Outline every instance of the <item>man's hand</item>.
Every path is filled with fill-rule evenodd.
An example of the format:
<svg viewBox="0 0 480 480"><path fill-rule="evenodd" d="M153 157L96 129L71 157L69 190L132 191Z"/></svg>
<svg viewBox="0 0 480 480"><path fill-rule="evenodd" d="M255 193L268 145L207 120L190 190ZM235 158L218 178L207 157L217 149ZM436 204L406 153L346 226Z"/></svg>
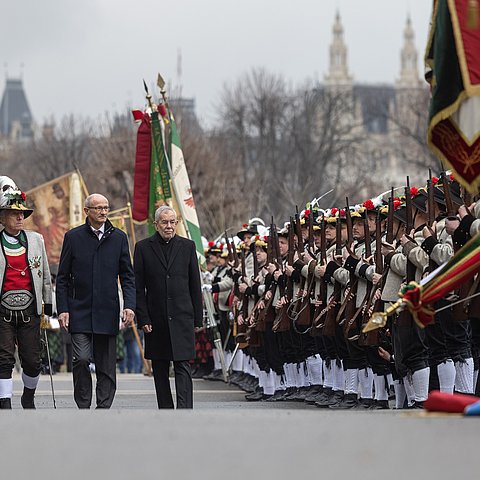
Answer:
<svg viewBox="0 0 480 480"><path fill-rule="evenodd" d="M291 277L294 271L294 267L289 265L286 265L285 270L285 272L287 276Z"/></svg>
<svg viewBox="0 0 480 480"><path fill-rule="evenodd" d="M273 295L271 290L268 290L265 294L265 298L268 302L272 297L272 295Z"/></svg>
<svg viewBox="0 0 480 480"><path fill-rule="evenodd" d="M471 209L473 209L471 205L468 209L465 205L461 205L458 210L458 214L460 218L461 219L462 219L472 211Z"/></svg>
<svg viewBox="0 0 480 480"><path fill-rule="evenodd" d="M445 222L445 227L446 231L449 235L453 235L453 234L458 227L460 222L458 219L459 218L447 218Z"/></svg>
<svg viewBox="0 0 480 480"><path fill-rule="evenodd" d="M435 220L432 224L432 225L430 228L428 225L423 228L422 233L423 237L426 239L434 235L434 233L436 230L436 226L437 222Z"/></svg>
<svg viewBox="0 0 480 480"><path fill-rule="evenodd" d="M130 327L133 323L134 318L134 314L133 310L127 308L123 310L122 319L122 328Z"/></svg>
<svg viewBox="0 0 480 480"><path fill-rule="evenodd" d="M152 331L152 326L151 324L147 324L143 326L142 329L144 332L145 333L151 333Z"/></svg>
<svg viewBox="0 0 480 480"><path fill-rule="evenodd" d="M381 358L388 362L390 362L392 358L391 354L387 351L381 347L378 347L378 353Z"/></svg>
<svg viewBox="0 0 480 480"><path fill-rule="evenodd" d="M275 271L273 275L276 282L280 277L281 275L282 277L282 272L280 270L276 270L278 271Z"/></svg>
<svg viewBox="0 0 480 480"><path fill-rule="evenodd" d="M275 272L276 268L275 264L271 263L269 263L266 267L266 268L268 272L268 273L273 274Z"/></svg>
<svg viewBox="0 0 480 480"><path fill-rule="evenodd" d="M59 314L58 318L60 326L67 331L68 331L69 323L69 314L68 312L64 312Z"/></svg>
<svg viewBox="0 0 480 480"><path fill-rule="evenodd" d="M326 266L324 265L317 265L315 268L315 276L320 277L318 278L323 278L326 272Z"/></svg>
<svg viewBox="0 0 480 480"><path fill-rule="evenodd" d="M382 274L378 273L373 273L372 277L372 281L373 285L377 285L381 280L382 278Z"/></svg>
<svg viewBox="0 0 480 480"><path fill-rule="evenodd" d="M402 235L401 239L400 240L401 245L403 246L409 242L413 239L415 234L415 230L413 228L407 237L407 234Z"/></svg>
<svg viewBox="0 0 480 480"><path fill-rule="evenodd" d="M248 284L244 283L240 283L239 286L239 292L243 294L248 288Z"/></svg>
<svg viewBox="0 0 480 480"><path fill-rule="evenodd" d="M395 245L384 242L382 242L381 249L381 253L383 257L387 256L390 253L395 250L394 246Z"/></svg>

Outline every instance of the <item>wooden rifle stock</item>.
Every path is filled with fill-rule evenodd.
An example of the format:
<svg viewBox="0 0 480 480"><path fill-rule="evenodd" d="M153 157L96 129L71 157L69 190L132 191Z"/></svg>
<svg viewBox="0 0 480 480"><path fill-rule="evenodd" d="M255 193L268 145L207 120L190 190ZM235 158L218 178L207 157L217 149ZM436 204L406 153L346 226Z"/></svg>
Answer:
<svg viewBox="0 0 480 480"><path fill-rule="evenodd" d="M322 332L324 335L330 337L335 336L336 324L337 315L340 307L341 300L342 286L337 280L334 284L334 290L328 305ZM340 217L338 215L336 222L336 239L335 256L342 256L342 242L341 235L342 231Z"/></svg>
<svg viewBox="0 0 480 480"><path fill-rule="evenodd" d="M323 326L324 320L326 314L327 298L327 285L323 276L322 278L316 280L319 286L318 294L316 300L320 303L315 308L313 315L311 335L316 336L322 334L320 327ZM320 265L324 265L326 262L326 234L325 230L326 226L326 222L323 215L321 222L320 241Z"/></svg>
<svg viewBox="0 0 480 480"><path fill-rule="evenodd" d="M391 194L388 201L388 214L387 221L386 238L386 242L392 245L394 240L393 222L394 218L394 189L392 186L391 190Z"/></svg>
<svg viewBox="0 0 480 480"><path fill-rule="evenodd" d="M455 207L453 202L451 193L450 184L445 172L441 172L441 176L445 201L447 217L456 217L457 211Z"/></svg>

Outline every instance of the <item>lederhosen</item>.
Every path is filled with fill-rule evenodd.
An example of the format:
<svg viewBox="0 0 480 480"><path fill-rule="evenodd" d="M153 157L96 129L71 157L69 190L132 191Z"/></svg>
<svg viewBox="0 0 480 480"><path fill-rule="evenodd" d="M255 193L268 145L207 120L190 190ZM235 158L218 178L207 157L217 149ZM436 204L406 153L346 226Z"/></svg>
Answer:
<svg viewBox="0 0 480 480"><path fill-rule="evenodd" d="M27 376L35 377L40 373L41 365L40 318L36 309L35 294L31 270L31 261L35 262L35 259L28 260L28 247L25 233L21 232L17 237L11 237L3 231L0 234L0 243L6 266L2 276L0 302L0 378L11 378L13 368L15 364L15 345L17 345L23 370Z"/></svg>

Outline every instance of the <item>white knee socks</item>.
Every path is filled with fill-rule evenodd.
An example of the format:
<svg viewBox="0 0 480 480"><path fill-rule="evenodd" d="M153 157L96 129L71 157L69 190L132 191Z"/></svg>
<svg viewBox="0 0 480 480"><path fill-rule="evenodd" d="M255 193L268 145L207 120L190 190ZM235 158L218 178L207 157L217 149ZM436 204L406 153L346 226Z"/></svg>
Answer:
<svg viewBox="0 0 480 480"><path fill-rule="evenodd" d="M373 382L374 378L372 369L369 366L368 368L359 370L358 373L358 377L360 388L361 398L368 399L372 399L373 395Z"/></svg>
<svg viewBox="0 0 480 480"><path fill-rule="evenodd" d="M437 365L437 369L439 380L440 387L440 391L446 393L453 393L454 389L455 382L456 372L455 366L453 360L447 359L446 361Z"/></svg>
<svg viewBox="0 0 480 480"><path fill-rule="evenodd" d="M347 369L345 372L345 394L358 394L358 385L359 381L358 380L359 370L357 369Z"/></svg>
<svg viewBox="0 0 480 480"><path fill-rule="evenodd" d="M0 398L10 398L12 397L13 385L13 380L14 379L11 378L7 379L0 379Z"/></svg>
<svg viewBox="0 0 480 480"><path fill-rule="evenodd" d="M428 395L429 381L430 367L425 368L417 371L413 373L412 378L413 386L415 393L415 402L423 402L427 399Z"/></svg>
<svg viewBox="0 0 480 480"><path fill-rule="evenodd" d="M35 377L31 377L22 372L22 380L25 387L29 389L36 389L39 381L40 375L38 375Z"/></svg>
<svg viewBox="0 0 480 480"><path fill-rule="evenodd" d="M474 394L473 386L474 368L473 358L468 358L463 361L455 362L456 375L455 384L455 390L458 392L468 394Z"/></svg>
<svg viewBox="0 0 480 480"><path fill-rule="evenodd" d="M311 385L322 385L322 358L318 355L314 355L306 359L307 367L308 371L309 381Z"/></svg>
<svg viewBox="0 0 480 480"><path fill-rule="evenodd" d="M388 393L387 389L388 387L384 375L380 375L374 374L374 378L373 379L375 386L375 400L379 401L383 401L388 400Z"/></svg>

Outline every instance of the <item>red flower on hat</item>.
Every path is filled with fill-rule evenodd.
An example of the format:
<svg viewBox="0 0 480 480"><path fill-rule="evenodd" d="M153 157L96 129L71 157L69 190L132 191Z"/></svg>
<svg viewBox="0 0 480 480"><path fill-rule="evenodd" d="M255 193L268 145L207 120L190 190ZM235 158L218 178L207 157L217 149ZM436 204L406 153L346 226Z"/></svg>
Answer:
<svg viewBox="0 0 480 480"><path fill-rule="evenodd" d="M452 173L449 177L452 182L455 181L454 175Z"/></svg>
<svg viewBox="0 0 480 480"><path fill-rule="evenodd" d="M417 196L419 191L418 188L414 187L411 187L410 190L411 197L415 197Z"/></svg>
<svg viewBox="0 0 480 480"><path fill-rule="evenodd" d="M398 209L402 202L397 198L395 198L393 203L394 207L394 210Z"/></svg>
<svg viewBox="0 0 480 480"><path fill-rule="evenodd" d="M341 209L339 212L339 216L342 217L346 216L346 212L345 209Z"/></svg>
<svg viewBox="0 0 480 480"><path fill-rule="evenodd" d="M307 218L308 218L310 214L310 210L308 209L307 208L304 212L304 217Z"/></svg>
<svg viewBox="0 0 480 480"><path fill-rule="evenodd" d="M215 244L213 241L209 241L208 244L209 247L212 248L216 245Z"/></svg>
<svg viewBox="0 0 480 480"><path fill-rule="evenodd" d="M268 236L264 236L264 241L267 242L269 237Z"/></svg>
<svg viewBox="0 0 480 480"><path fill-rule="evenodd" d="M242 224L243 229L244 228L247 228L249 226L247 225L249 224L246 223Z"/></svg>
<svg viewBox="0 0 480 480"><path fill-rule="evenodd" d="M363 203L363 207L364 207L368 210L374 210L375 208L375 207L372 200L370 199L368 200L367 200Z"/></svg>
<svg viewBox="0 0 480 480"><path fill-rule="evenodd" d="M334 207L334 208L331 209L331 215L334 216L335 216L338 211L338 209Z"/></svg>
<svg viewBox="0 0 480 480"><path fill-rule="evenodd" d="M219 243L218 247L221 249L225 248L224 247L224 244L223 243Z"/></svg>
<svg viewBox="0 0 480 480"><path fill-rule="evenodd" d="M432 177L432 184L435 185L437 184L439 180L438 177Z"/></svg>
<svg viewBox="0 0 480 480"><path fill-rule="evenodd" d="M26 201L26 195L22 190L21 194L22 200L25 201Z"/></svg>

